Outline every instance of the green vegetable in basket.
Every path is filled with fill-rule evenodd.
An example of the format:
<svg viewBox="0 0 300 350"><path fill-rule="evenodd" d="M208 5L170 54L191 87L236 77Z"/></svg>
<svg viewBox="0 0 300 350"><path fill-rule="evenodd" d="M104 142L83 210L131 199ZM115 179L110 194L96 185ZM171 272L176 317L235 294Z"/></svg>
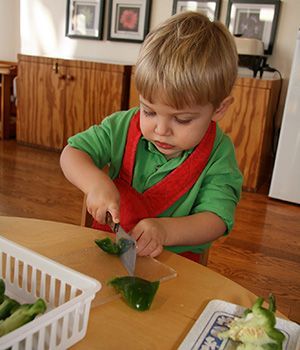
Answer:
<svg viewBox="0 0 300 350"><path fill-rule="evenodd" d="M117 243L113 242L111 238L107 237L103 239L96 239L95 242L102 250L110 254L119 256L125 252L132 246L133 242L124 238L119 238L121 239Z"/></svg>
<svg viewBox="0 0 300 350"><path fill-rule="evenodd" d="M138 277L130 276L124 276L115 278L109 281L108 284L114 287L118 293L120 292L129 306L139 311L144 311L149 309L153 301L155 295L159 286L160 281L151 282L147 280Z"/></svg>
<svg viewBox="0 0 300 350"><path fill-rule="evenodd" d="M0 305L0 320L4 320L5 319L13 313L20 305L16 300L12 299L7 296L4 296L4 300L3 301Z"/></svg>
<svg viewBox="0 0 300 350"><path fill-rule="evenodd" d="M46 304L44 300L40 298L36 300L35 304L23 304L9 316L9 317L2 321L0 321L0 337L16 329L33 320L37 315L45 312L46 308Z"/></svg>
<svg viewBox="0 0 300 350"><path fill-rule="evenodd" d="M5 284L4 280L0 278L0 304L3 302L4 298L5 288Z"/></svg>
<svg viewBox="0 0 300 350"><path fill-rule="evenodd" d="M229 338L240 343L237 348L237 350L282 350L282 345L285 338L284 334L282 332L275 328L276 320L275 314L276 308L275 299L273 295L269 295L269 308L267 309L262 306L264 299L259 297L254 304L251 309L246 309L242 318L236 318L231 322L227 331L221 332L218 336L222 339Z"/></svg>

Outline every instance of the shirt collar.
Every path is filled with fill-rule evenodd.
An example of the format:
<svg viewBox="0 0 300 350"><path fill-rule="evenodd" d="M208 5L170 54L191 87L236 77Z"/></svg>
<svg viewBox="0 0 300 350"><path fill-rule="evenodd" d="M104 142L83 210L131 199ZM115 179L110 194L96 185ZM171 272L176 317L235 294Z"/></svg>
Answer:
<svg viewBox="0 0 300 350"><path fill-rule="evenodd" d="M163 154L157 149L153 143L149 141L143 136L142 135L141 139L144 143L148 151L163 158L166 162L167 160ZM181 155L173 159L181 160L184 160L191 154L194 149L195 148L192 148L188 150L182 152Z"/></svg>

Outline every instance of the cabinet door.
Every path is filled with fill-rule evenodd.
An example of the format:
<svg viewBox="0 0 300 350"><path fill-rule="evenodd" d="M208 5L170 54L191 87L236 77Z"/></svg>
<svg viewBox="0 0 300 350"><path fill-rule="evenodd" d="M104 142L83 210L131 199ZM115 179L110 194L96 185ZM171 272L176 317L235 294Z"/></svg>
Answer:
<svg viewBox="0 0 300 350"><path fill-rule="evenodd" d="M274 113L275 103L279 93L274 94L276 85L272 86L271 82L252 79L245 79L240 82L238 80L233 89L232 94L234 101L219 124L226 134L230 136L235 146L236 155L239 166L244 176L243 188L247 190L255 191L267 180L271 165L272 137L272 121L274 117Z"/></svg>
<svg viewBox="0 0 300 350"><path fill-rule="evenodd" d="M91 125L98 124L107 116L115 112L128 107L128 97L125 92L129 90L129 75L124 66L114 67L114 65L98 64L91 64L89 67L88 63L85 67L81 66L74 66L68 67L66 78L67 101L65 123L65 143L67 138L90 127Z"/></svg>
<svg viewBox="0 0 300 350"><path fill-rule="evenodd" d="M64 125L65 101L65 81L60 79L61 75L53 70L53 65L55 62L48 59L43 62L32 59L23 60L20 58L18 65L18 99L17 140L26 143L59 150L63 147Z"/></svg>

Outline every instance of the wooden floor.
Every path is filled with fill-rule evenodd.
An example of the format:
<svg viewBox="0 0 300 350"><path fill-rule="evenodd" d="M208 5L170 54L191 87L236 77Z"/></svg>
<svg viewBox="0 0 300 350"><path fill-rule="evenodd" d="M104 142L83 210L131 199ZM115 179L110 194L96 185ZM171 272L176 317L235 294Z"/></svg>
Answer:
<svg viewBox="0 0 300 350"><path fill-rule="evenodd" d="M210 252L208 267L239 283L258 295L266 297L271 292L276 295L278 309L294 321L300 322L300 206L286 203L268 198L265 194L244 193L237 211L235 228L230 235L215 242ZM39 218L76 224L80 224L82 194L65 180L59 166L59 154L54 152L41 150L16 144L15 140L0 141L0 215L4 215Z"/></svg>

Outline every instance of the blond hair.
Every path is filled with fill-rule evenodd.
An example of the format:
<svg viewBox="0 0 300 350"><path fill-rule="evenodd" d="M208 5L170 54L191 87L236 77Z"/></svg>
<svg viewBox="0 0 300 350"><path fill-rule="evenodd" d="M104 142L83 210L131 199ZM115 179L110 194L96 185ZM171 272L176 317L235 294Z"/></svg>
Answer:
<svg viewBox="0 0 300 350"><path fill-rule="evenodd" d="M138 92L151 103L156 99L176 108L194 105L203 105L210 102L216 109L224 98L229 95L237 75L237 66L238 58L233 37L222 23L216 21L212 22L205 16L196 12L184 12L173 16L149 33L143 44L136 64L135 81Z"/></svg>

